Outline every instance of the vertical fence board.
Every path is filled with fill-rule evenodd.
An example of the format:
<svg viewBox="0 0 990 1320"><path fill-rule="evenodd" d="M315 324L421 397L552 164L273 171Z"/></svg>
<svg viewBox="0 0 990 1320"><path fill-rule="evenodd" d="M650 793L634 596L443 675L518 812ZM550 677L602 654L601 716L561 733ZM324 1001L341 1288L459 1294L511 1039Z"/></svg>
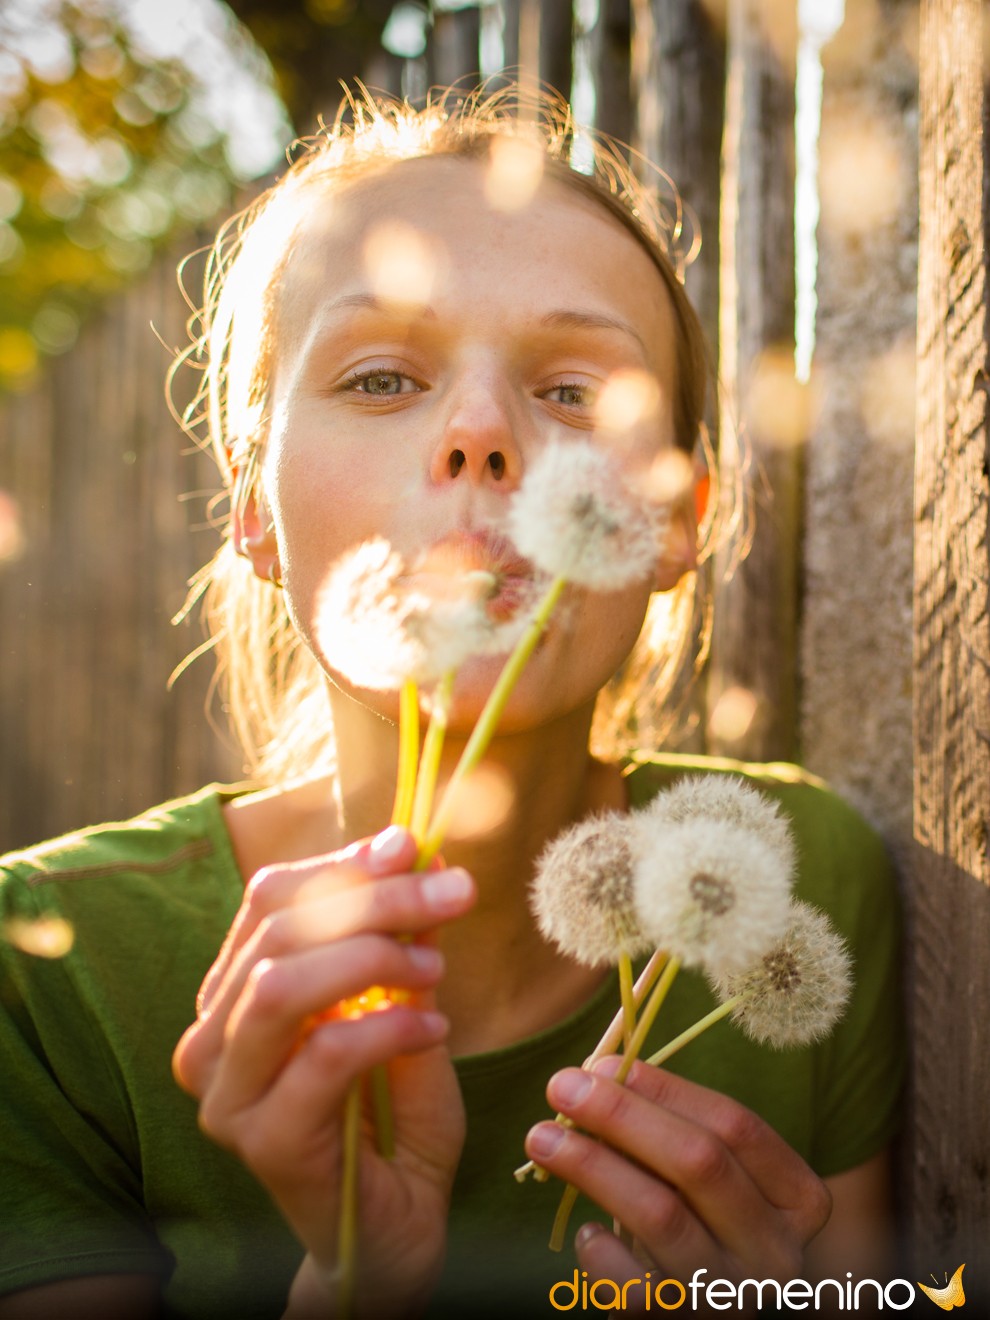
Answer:
<svg viewBox="0 0 990 1320"><path fill-rule="evenodd" d="M217 488L216 470L207 458L190 447L166 412L162 386L169 358L151 331L152 321L169 344L182 344L184 311L174 280L175 254L164 256L145 278L88 324L71 352L53 361L35 393L7 401L0 413L0 488L10 491L21 505L26 541L23 556L0 567L0 614L7 624L0 650L0 740L9 753L0 759L0 851L89 823L125 815L214 778L237 776L240 764L208 725L203 707L212 669L208 660L193 668L171 695L165 691L170 669L201 640L196 627L173 628L169 621L183 600L186 579L213 552L216 534L190 533L189 522L202 523L204 500L182 501L184 492Z"/></svg>
<svg viewBox="0 0 990 1320"><path fill-rule="evenodd" d="M632 0L632 90L634 101L634 146L671 176L688 208L696 215L703 243L699 256L687 273L686 288L701 318L712 353L718 354L720 165L725 83L725 39L699 0Z"/></svg>
<svg viewBox="0 0 990 1320"><path fill-rule="evenodd" d="M590 63L596 90L596 127L625 143L630 142L633 131L633 114L631 76L632 19L629 0L600 0L598 18L590 35L591 43Z"/></svg>
<svg viewBox="0 0 990 1320"><path fill-rule="evenodd" d="M709 719L709 749L755 760L790 759L795 754L797 583L799 555L799 467L796 449L773 445L745 406L764 350L782 348L793 356L794 288L793 42L780 29L781 7L772 36L765 27L765 8L755 0L737 0L730 6L728 74L721 231L722 289L720 374L724 387L723 434L727 441L741 407L750 453L750 482L756 498L756 525L749 554L729 579L717 586L708 703L711 712L725 693L738 687L756 697L756 716L743 735L722 738ZM740 450L725 442L719 466L725 492L732 490L739 476Z"/></svg>
<svg viewBox="0 0 990 1320"><path fill-rule="evenodd" d="M480 39L480 14L477 6L469 6L458 10L434 12L432 34L427 53L430 84L448 86L469 75L477 75L480 65L479 43Z"/></svg>
<svg viewBox="0 0 990 1320"><path fill-rule="evenodd" d="M990 995L990 860L990 639L988 635L988 389L986 68L980 47L981 7L977 0L929 0L922 6L918 418L915 520L915 849L910 888L913 965L910 980L914 1041L909 1189L914 1250L919 1269L943 1271L969 1261L967 1301L979 1287L988 1295L986 1245L990 1237L990 1134L984 1106L990 1080L986 1021Z"/></svg>

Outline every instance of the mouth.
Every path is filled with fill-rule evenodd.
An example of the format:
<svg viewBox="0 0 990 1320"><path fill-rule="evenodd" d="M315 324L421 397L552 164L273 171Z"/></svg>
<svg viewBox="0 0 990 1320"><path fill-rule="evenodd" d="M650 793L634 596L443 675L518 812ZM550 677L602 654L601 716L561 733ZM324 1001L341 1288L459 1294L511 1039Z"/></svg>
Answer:
<svg viewBox="0 0 990 1320"><path fill-rule="evenodd" d="M422 587L439 600L463 596L466 591L476 599L483 600L487 614L495 623L511 619L531 596L536 573L532 562L520 556L508 539L492 531L476 530L455 530L433 543L416 560L403 580L408 584Z"/></svg>

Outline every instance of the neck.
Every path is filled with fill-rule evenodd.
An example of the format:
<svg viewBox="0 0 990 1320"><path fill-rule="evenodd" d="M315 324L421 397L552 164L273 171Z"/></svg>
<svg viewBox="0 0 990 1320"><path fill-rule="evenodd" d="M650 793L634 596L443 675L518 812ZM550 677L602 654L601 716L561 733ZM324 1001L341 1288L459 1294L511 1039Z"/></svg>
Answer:
<svg viewBox="0 0 990 1320"><path fill-rule="evenodd" d="M439 933L448 971L440 994L441 1008L452 1020L452 1050L461 1054L506 1044L558 1021L585 1000L602 977L561 958L537 932L526 901L535 858L552 837L593 810L625 806L625 789L617 769L591 759L587 747L592 711L591 705L535 729L495 737L473 781L479 809L462 811L442 847L444 862L469 869L477 884L480 898L470 914ZM338 761L338 813L342 842L376 833L391 816L399 740L396 727L336 690L331 693ZM445 743L438 783L440 794L462 751L465 738L451 735ZM460 820L473 819L482 832L473 833L460 827Z"/></svg>

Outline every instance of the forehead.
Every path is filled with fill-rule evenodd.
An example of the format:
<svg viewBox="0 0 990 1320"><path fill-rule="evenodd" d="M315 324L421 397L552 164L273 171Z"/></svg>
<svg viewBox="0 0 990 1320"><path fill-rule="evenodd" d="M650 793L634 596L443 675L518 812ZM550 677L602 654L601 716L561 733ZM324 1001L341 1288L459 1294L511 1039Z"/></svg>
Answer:
<svg viewBox="0 0 990 1320"><path fill-rule="evenodd" d="M435 157L399 162L338 192L314 183L307 187L305 209L279 289L280 355L307 340L309 330L325 308L340 297L367 292L374 278L369 266L376 233L386 235L397 225L422 237L434 277L429 300L439 311L468 303L476 314L499 318L537 316L548 306L569 306L619 316L634 325L651 355L650 367L667 380L673 370L673 311L663 278L643 246L606 208L552 175L544 178L531 201L518 211L503 211L486 198L484 162L461 158Z"/></svg>

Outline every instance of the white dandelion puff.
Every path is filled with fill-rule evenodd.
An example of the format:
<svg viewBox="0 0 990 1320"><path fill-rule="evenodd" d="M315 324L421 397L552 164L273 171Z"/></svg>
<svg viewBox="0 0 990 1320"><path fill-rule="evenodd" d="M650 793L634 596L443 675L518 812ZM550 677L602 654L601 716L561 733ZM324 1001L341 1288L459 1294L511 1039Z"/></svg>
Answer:
<svg viewBox="0 0 990 1320"><path fill-rule="evenodd" d="M538 859L529 899L541 933L568 955L588 966L614 965L624 952L634 957L652 947L640 931L633 900L633 857L629 842L628 815L608 811L579 822L552 840Z"/></svg>
<svg viewBox="0 0 990 1320"><path fill-rule="evenodd" d="M780 852L792 869L796 866L794 843L789 822L776 800L734 775L698 774L685 776L658 794L636 816L641 819L670 824L685 822L704 817L720 820L749 830L760 837L769 847Z"/></svg>
<svg viewBox="0 0 990 1320"><path fill-rule="evenodd" d="M510 503L507 531L518 550L542 572L594 590L614 591L652 576L666 537L668 514L663 508L651 506L629 488L610 456L588 443L551 441L537 457Z"/></svg>
<svg viewBox="0 0 990 1320"><path fill-rule="evenodd" d="M377 690L396 690L409 678L420 684L431 684L476 654L500 654L510 650L525 619L516 614L506 620L493 619L487 605L497 591L497 574L473 568L456 572L449 564L440 570L427 551L411 569L383 537L374 537L345 554L333 567L322 590L316 611L315 640L328 665L356 686Z"/></svg>
<svg viewBox="0 0 990 1320"><path fill-rule="evenodd" d="M825 1037L842 1014L850 994L852 961L844 942L825 914L805 902L792 902L788 927L784 935L746 970L714 979L715 989L724 1002L741 995L742 999L731 1016L754 1041L780 1048L804 1045Z"/></svg>
<svg viewBox="0 0 990 1320"><path fill-rule="evenodd" d="M755 833L732 822L702 816L671 824L639 814L635 819L635 900L641 927L655 945L678 957L685 966L700 966L714 976L742 968L772 945L786 927L793 872L791 856L773 847Z"/></svg>

